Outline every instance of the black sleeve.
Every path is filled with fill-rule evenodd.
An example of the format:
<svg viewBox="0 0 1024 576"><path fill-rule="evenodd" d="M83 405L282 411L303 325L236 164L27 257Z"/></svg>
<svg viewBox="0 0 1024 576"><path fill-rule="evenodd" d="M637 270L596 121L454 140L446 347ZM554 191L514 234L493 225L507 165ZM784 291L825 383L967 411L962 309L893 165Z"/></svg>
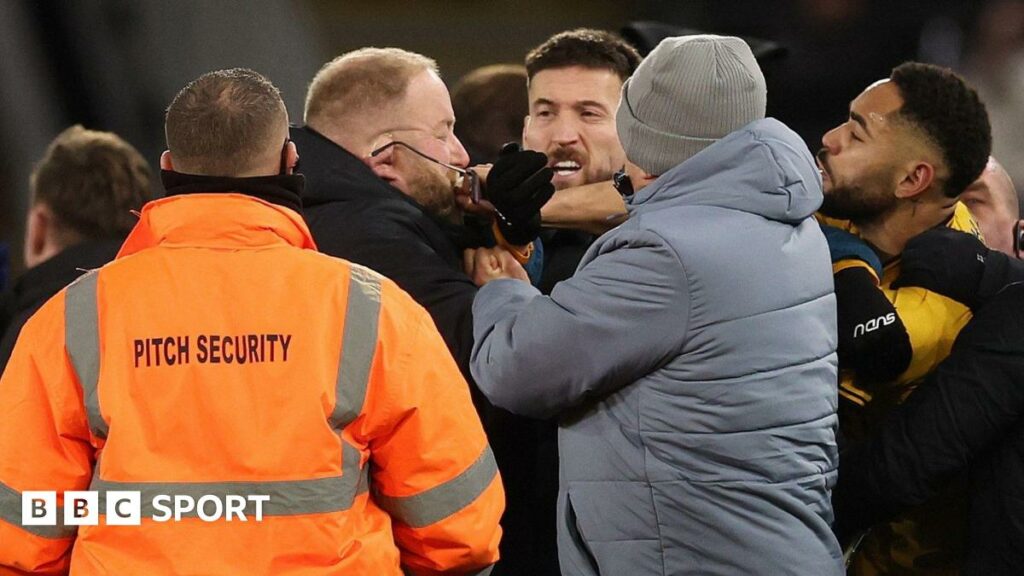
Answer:
<svg viewBox="0 0 1024 576"><path fill-rule="evenodd" d="M393 280L428 311L464 376L470 381L469 362L473 341L471 307L478 288L461 270L461 254L442 237L430 238L420 225L419 215L407 213L400 204L393 207L386 206L358 212L350 206L345 210L332 208L333 212L309 211L307 217L319 248L322 252L366 266Z"/></svg>
<svg viewBox="0 0 1024 576"><path fill-rule="evenodd" d="M10 322L6 323L6 327L0 323L0 374L2 374L12 354L14 346L24 321Z"/></svg>
<svg viewBox="0 0 1024 576"><path fill-rule="evenodd" d="M874 524L888 519L909 508L923 502L942 488L944 481L962 471L975 457L986 451L1024 417L1024 286L1014 285L1005 289L980 310L959 335L951 354L903 404L897 408L872 439L841 454L839 481L833 493L837 534L841 541Z"/></svg>
<svg viewBox="0 0 1024 576"><path fill-rule="evenodd" d="M7 307L5 318L0 318L0 356L0 374L2 374L11 357L21 330L30 318L35 314L46 300L42 300L25 309L18 311L14 309L14 300L13 296L4 304L0 304Z"/></svg>
<svg viewBox="0 0 1024 576"><path fill-rule="evenodd" d="M904 286L919 286L965 304L973 310L979 308L1007 285L1024 280L1024 262L997 251L991 250L973 235L943 227L938 227L927 231L911 239L901 255L902 260L900 276L891 284L895 289Z"/></svg>
<svg viewBox="0 0 1024 576"><path fill-rule="evenodd" d="M892 381L909 367L913 352L909 337L903 323L893 305L876 285L874 279L865 267L855 267L842 270L834 275L837 315L838 345L837 352L840 370L853 370L859 383L872 384Z"/></svg>
<svg viewBox="0 0 1024 576"><path fill-rule="evenodd" d="M987 260L984 272L979 283L977 298L978 302L976 307L985 306L988 301L1005 289L1010 286L1024 282L1024 261L993 251Z"/></svg>

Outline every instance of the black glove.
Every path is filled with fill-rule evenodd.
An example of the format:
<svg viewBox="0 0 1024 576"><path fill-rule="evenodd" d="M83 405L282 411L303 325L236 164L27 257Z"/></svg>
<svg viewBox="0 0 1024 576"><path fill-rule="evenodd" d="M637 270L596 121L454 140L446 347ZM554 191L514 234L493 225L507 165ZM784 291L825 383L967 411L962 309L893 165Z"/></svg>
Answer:
<svg viewBox="0 0 1024 576"><path fill-rule="evenodd" d="M895 289L906 286L921 287L960 302L972 309L976 309L1010 283L1024 281L1024 264L1000 252L991 250L973 235L944 227L929 230L911 239L902 253L901 274L892 285Z"/></svg>
<svg viewBox="0 0 1024 576"><path fill-rule="evenodd" d="M838 356L840 369L853 369L858 382L877 383L890 381L906 370L912 358L912 348L908 334L894 307L875 284L875 280L867 269L860 267L843 269L834 276L837 305L838 335Z"/></svg>
<svg viewBox="0 0 1024 576"><path fill-rule="evenodd" d="M547 165L548 160L545 154L534 151L523 151L516 143L509 143L502 147L498 158L488 175L483 193L485 198L492 203L499 213L495 218L502 236L511 244L521 246L529 244L539 235L541 227L540 209L553 195L554 187L551 181L554 172Z"/></svg>

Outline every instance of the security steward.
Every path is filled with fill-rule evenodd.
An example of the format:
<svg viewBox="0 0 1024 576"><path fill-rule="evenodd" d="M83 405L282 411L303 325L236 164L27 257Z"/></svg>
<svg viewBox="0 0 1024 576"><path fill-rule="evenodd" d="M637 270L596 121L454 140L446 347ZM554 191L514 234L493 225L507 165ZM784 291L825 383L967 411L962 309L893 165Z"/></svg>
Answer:
<svg viewBox="0 0 1024 576"><path fill-rule="evenodd" d="M167 110L167 150L160 160L167 197L148 204L115 261L82 277L48 302L24 327L0 387L0 573L147 574L484 574L496 560L505 493L464 380L426 312L392 282L365 268L318 253L300 213L301 176L291 175L298 153L288 138L288 117L277 88L256 72L238 69L207 73L183 88ZM24 517L22 497L29 491L56 491L56 523L35 526ZM83 526L60 508L69 491L96 491L98 519ZM105 502L123 496L113 491L138 493L138 520L117 526ZM217 502L246 503L244 509L216 516Z"/></svg>

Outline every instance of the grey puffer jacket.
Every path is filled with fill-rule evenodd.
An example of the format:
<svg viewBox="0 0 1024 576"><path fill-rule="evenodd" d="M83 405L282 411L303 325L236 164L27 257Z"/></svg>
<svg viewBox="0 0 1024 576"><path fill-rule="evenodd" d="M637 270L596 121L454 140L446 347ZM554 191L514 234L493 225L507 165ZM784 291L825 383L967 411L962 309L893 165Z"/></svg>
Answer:
<svg viewBox="0 0 1024 576"><path fill-rule="evenodd" d="M475 341L471 367L479 387L495 404L528 416L560 415L559 557L563 575L764 575L837 576L842 574L841 551L830 529L832 514L829 493L836 479L837 386L835 305L828 249L817 223L810 217L822 201L820 177L801 138L776 120L766 118L740 129L666 173L628 201L629 221L601 237L585 256L575 276L557 285L548 298L518 280L495 280L479 291L473 306Z"/></svg>

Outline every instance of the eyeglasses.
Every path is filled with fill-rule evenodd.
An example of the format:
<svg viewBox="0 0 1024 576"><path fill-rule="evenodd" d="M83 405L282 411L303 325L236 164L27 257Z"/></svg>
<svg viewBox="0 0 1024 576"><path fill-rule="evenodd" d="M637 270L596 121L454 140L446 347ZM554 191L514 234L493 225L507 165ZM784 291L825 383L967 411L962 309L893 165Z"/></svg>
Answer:
<svg viewBox="0 0 1024 576"><path fill-rule="evenodd" d="M479 174L473 170L461 168L438 160L422 152L403 141L394 140L371 151L369 155L374 157L391 147L400 146L410 151L426 160L453 171L460 175L461 180L456 182L456 187L460 189L464 194L468 194L473 204L479 204L481 199L481 184ZM513 227L512 223L496 208L493 208L495 214L507 227Z"/></svg>
<svg viewBox="0 0 1024 576"><path fill-rule="evenodd" d="M460 176L460 180L456 182L456 187L460 188L463 193L467 193L470 197L473 203L480 203L481 189L479 176L475 171L461 168L438 160L420 151L407 143L398 140L394 140L386 144L377 148L370 152L370 156L374 157L391 147L400 146L410 151L424 159L453 171Z"/></svg>

